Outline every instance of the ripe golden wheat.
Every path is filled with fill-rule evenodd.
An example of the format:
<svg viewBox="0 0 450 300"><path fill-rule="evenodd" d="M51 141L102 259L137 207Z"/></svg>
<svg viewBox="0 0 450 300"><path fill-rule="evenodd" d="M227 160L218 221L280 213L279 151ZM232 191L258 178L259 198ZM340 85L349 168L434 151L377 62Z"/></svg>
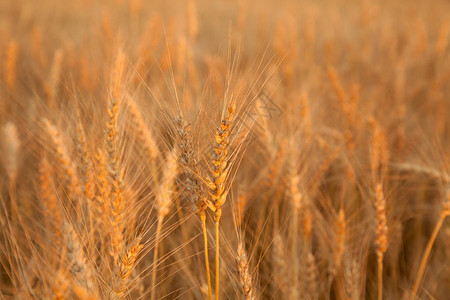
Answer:
<svg viewBox="0 0 450 300"><path fill-rule="evenodd" d="M323 1L171 0L167 1L119 0L91 1L20 0L0 2L0 251L0 299L408 299L446 299L450 292L450 173L450 45L450 4L443 0L417 1Z"/></svg>

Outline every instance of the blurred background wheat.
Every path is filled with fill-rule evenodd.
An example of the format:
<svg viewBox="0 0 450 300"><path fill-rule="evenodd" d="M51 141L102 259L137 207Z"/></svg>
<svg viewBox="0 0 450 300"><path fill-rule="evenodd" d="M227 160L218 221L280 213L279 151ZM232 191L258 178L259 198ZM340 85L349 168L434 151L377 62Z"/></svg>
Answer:
<svg viewBox="0 0 450 300"><path fill-rule="evenodd" d="M311 1L190 0L186 1L103 0L95 1L16 0L0 2L0 299L445 299L450 295L450 188L449 176L450 144L449 112L450 108L450 2L442 0L394 1L319 0Z"/></svg>

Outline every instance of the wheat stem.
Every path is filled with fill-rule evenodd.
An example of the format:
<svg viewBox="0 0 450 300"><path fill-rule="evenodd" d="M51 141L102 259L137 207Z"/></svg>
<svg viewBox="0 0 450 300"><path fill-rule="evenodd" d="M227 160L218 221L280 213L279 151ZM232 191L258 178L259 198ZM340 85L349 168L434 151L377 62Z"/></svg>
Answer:
<svg viewBox="0 0 450 300"><path fill-rule="evenodd" d="M202 224L202 229L204 237L204 249L205 257L206 271L208 287L208 299L210 300L212 299L211 282L210 274L208 248L208 244L206 226L206 213L204 210L200 212L200 216Z"/></svg>
<svg viewBox="0 0 450 300"><path fill-rule="evenodd" d="M215 262L216 266L215 291L215 300L219 300L219 288L220 280L219 275L220 277L219 257L219 253L220 249L219 244L219 223L221 214L221 210L219 207L216 211L215 219L216 231L216 249Z"/></svg>
<svg viewBox="0 0 450 300"><path fill-rule="evenodd" d="M383 274L383 255L381 254L382 255L378 255L377 259L378 271L378 300L382 300L383 284L383 278L382 280Z"/></svg>
<svg viewBox="0 0 450 300"><path fill-rule="evenodd" d="M155 246L153 258L153 270L152 275L151 294L151 300L155 300L155 292L156 276L157 272L156 265L158 257L158 250L162 225L163 217L159 217L158 220L156 232L155 242Z"/></svg>
<svg viewBox="0 0 450 300"><path fill-rule="evenodd" d="M429 240L422 258L419 269L413 288L411 295L410 300L414 299L416 295L421 282L430 253L441 227L442 227L444 221L447 216L450 215L450 211L448 210L443 210Z"/></svg>

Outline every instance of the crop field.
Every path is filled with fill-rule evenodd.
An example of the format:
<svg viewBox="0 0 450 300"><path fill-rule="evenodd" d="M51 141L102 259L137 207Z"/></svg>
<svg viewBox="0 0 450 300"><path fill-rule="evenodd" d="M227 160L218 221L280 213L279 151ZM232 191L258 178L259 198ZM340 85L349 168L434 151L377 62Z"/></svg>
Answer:
<svg viewBox="0 0 450 300"><path fill-rule="evenodd" d="M450 299L450 2L446 0L277 0L151 0L88 0L68 1L46 0L0 0L0 299L252 299L378 299Z"/></svg>

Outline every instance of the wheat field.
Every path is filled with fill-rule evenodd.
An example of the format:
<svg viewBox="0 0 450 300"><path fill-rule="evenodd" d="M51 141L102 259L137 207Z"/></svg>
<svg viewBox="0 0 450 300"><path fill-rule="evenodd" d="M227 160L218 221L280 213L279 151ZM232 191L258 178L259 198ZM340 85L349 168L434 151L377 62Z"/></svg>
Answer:
<svg viewBox="0 0 450 300"><path fill-rule="evenodd" d="M204 0L97 0L62 1L0 0L0 237L0 299L444 299L450 296L450 18L450 2L443 0L389 0L373 1L339 0L298 1Z"/></svg>

